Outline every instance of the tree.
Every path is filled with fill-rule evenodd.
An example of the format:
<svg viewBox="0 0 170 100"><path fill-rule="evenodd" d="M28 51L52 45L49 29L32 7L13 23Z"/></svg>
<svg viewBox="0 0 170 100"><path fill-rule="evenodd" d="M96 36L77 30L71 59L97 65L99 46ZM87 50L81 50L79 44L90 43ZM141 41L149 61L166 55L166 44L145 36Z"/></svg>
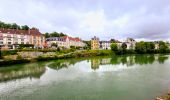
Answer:
<svg viewBox="0 0 170 100"><path fill-rule="evenodd" d="M111 46L111 50L113 51L117 51L118 49L118 47L116 43L112 43Z"/></svg>
<svg viewBox="0 0 170 100"><path fill-rule="evenodd" d="M47 31L45 34L45 38L49 38L50 36L50 35Z"/></svg>
<svg viewBox="0 0 170 100"><path fill-rule="evenodd" d="M11 29L20 29L20 26L15 23L14 22L11 26Z"/></svg>
<svg viewBox="0 0 170 100"><path fill-rule="evenodd" d="M127 48L127 47L126 43L122 43L121 48L122 46L122 48L124 52Z"/></svg>
<svg viewBox="0 0 170 100"><path fill-rule="evenodd" d="M86 44L85 49L91 49L91 41L82 41Z"/></svg>
<svg viewBox="0 0 170 100"><path fill-rule="evenodd" d="M166 51L168 48L168 47L165 42L161 41L159 43L159 49L160 53L166 53Z"/></svg>
<svg viewBox="0 0 170 100"><path fill-rule="evenodd" d="M145 42L142 41L137 43L136 44L135 48L136 52L141 53L146 53L146 49Z"/></svg>
<svg viewBox="0 0 170 100"><path fill-rule="evenodd" d="M22 28L20 29L25 30L29 30L30 28L26 25L20 27Z"/></svg>

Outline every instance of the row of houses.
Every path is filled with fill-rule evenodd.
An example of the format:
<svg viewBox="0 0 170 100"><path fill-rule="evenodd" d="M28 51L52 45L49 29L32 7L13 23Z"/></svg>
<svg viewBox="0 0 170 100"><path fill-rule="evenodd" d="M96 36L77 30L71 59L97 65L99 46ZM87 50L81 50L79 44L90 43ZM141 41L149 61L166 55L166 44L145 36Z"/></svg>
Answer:
<svg viewBox="0 0 170 100"><path fill-rule="evenodd" d="M41 32L40 33L38 29L32 28L34 29L25 30L9 29L0 29L0 48L14 49L18 47L20 43L21 44L31 44L36 48L43 48L45 44L45 37Z"/></svg>
<svg viewBox="0 0 170 100"><path fill-rule="evenodd" d="M58 47L70 48L71 46L80 47L84 47L86 44L82 42L83 41L79 38L75 38L67 36L59 37L55 37L45 38L44 34L43 34L37 29L33 28L33 29L26 30L10 29L0 29L0 48L3 49L1 48L8 49L14 49L18 48L20 44L29 44L33 46L35 48L43 48L48 47L50 48L53 43L55 43L59 46Z"/></svg>
<svg viewBox="0 0 170 100"><path fill-rule="evenodd" d="M0 46L1 50L3 48L14 49L18 48L20 44L29 44L33 45L34 48L43 48L47 47L48 48L52 47L52 44L56 43L58 47L70 48L71 46L78 47L82 48L86 46L87 44L83 42L80 38L75 38L68 36L59 37L55 37L45 38L44 34L41 33L38 29L34 28L27 30L9 29L0 29ZM117 40L112 39L109 41L100 41L100 39L98 37L94 36L91 40L91 49L94 50L98 50L103 49L101 50L107 49L111 49L111 43L113 43L113 42L117 44L118 48L122 48L121 47L124 42L127 46L127 49L135 49L135 46L136 42L134 39L130 38L128 38L122 42ZM158 49L159 46L158 43L155 43L155 49Z"/></svg>
<svg viewBox="0 0 170 100"><path fill-rule="evenodd" d="M102 50L107 49L111 49L111 43L113 43L113 42L117 44L118 48L121 48L122 44L125 43L126 43L127 47L127 49L135 49L135 47L136 41L134 39L130 38L128 38L122 42L119 42L121 41L111 39L110 41L100 41L100 39L98 37L94 36L91 40L91 49L93 50L104 49Z"/></svg>
<svg viewBox="0 0 170 100"><path fill-rule="evenodd" d="M47 45L49 47L51 47L52 44L55 43L59 46L58 47L70 48L71 46L78 47L84 47L86 44L79 38L75 38L67 36L62 36L64 37L51 37L46 39Z"/></svg>

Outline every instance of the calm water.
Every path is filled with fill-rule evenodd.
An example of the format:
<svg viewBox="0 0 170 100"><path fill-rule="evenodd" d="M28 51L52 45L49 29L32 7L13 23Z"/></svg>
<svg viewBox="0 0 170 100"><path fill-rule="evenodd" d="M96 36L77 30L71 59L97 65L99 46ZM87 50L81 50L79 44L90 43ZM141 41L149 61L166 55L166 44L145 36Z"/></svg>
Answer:
<svg viewBox="0 0 170 100"><path fill-rule="evenodd" d="M16 65L7 67L0 67L0 100L154 100L156 96L162 95L163 94L170 90L170 60L169 55L132 55L130 56L117 56L109 58L109 57L81 59L74 59L57 61L43 62L33 63L20 65Z"/></svg>

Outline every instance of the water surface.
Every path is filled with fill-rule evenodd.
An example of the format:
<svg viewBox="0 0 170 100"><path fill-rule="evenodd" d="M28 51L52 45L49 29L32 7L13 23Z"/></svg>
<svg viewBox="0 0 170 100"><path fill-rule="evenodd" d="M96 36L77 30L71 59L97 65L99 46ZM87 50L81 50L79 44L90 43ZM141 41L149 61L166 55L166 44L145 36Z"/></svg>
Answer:
<svg viewBox="0 0 170 100"><path fill-rule="evenodd" d="M169 55L131 55L127 56L101 57L94 58L78 59L63 60L43 62L32 63L26 64L16 65L4 67L0 67L0 100L154 100L156 96L162 95L170 89L170 62Z"/></svg>

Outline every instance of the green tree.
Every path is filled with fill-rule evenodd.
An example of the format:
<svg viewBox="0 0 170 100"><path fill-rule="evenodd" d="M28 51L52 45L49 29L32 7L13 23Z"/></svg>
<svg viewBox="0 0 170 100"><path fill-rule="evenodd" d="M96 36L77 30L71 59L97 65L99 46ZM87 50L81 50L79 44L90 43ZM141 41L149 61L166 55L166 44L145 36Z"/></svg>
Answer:
<svg viewBox="0 0 170 100"><path fill-rule="evenodd" d="M26 25L20 27L22 28L20 29L25 30L29 30L30 28Z"/></svg>
<svg viewBox="0 0 170 100"><path fill-rule="evenodd" d="M159 49L160 53L166 53L166 50L168 50L168 47L165 42L161 41L159 43Z"/></svg>
<svg viewBox="0 0 170 100"><path fill-rule="evenodd" d="M127 48L127 47L126 43L122 43L121 47L123 50L124 52Z"/></svg>
<svg viewBox="0 0 170 100"><path fill-rule="evenodd" d="M111 50L113 51L117 51L118 49L118 47L116 43L112 43L111 46Z"/></svg>
<svg viewBox="0 0 170 100"><path fill-rule="evenodd" d="M146 47L145 42L141 41L141 42L136 43L136 45L135 49L137 53L146 53L147 49L146 51Z"/></svg>
<svg viewBox="0 0 170 100"><path fill-rule="evenodd" d="M45 34L45 38L49 38L50 36L50 35L47 31Z"/></svg>

